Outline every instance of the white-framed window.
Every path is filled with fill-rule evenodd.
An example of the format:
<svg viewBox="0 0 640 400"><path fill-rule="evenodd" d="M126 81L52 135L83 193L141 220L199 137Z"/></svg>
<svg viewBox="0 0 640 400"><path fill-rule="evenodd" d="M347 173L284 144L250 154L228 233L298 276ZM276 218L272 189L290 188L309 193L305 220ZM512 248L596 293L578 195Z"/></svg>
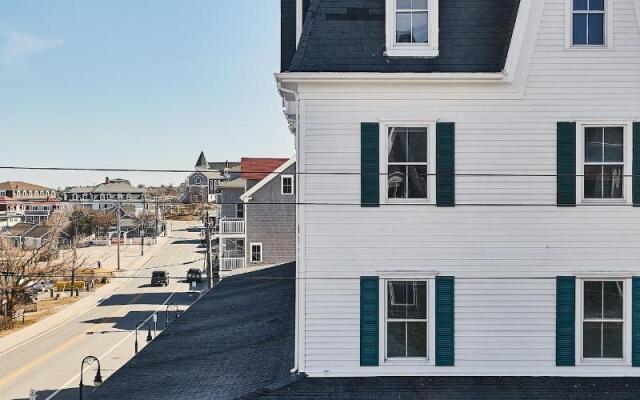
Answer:
<svg viewBox="0 0 640 400"><path fill-rule="evenodd" d="M195 185L202 185L202 180L200 176L196 176L194 179Z"/></svg>
<svg viewBox="0 0 640 400"><path fill-rule="evenodd" d="M611 0L565 0L566 4L565 14L565 47L569 49L608 49L612 48L613 42L613 8Z"/></svg>
<svg viewBox="0 0 640 400"><path fill-rule="evenodd" d="M631 202L632 196L632 181L630 177L632 173L632 128L629 122L596 121L592 122L581 122L577 124L577 182L577 194L579 203L584 204L605 202L626 204Z"/></svg>
<svg viewBox="0 0 640 400"><path fill-rule="evenodd" d="M244 203L236 203L236 218L244 218Z"/></svg>
<svg viewBox="0 0 640 400"><path fill-rule="evenodd" d="M294 193L294 176L292 175L282 175L281 178L281 194L284 195L293 195Z"/></svg>
<svg viewBox="0 0 640 400"><path fill-rule="evenodd" d="M394 57L436 57L439 53L439 10L439 0L386 0L386 55Z"/></svg>
<svg viewBox="0 0 640 400"><path fill-rule="evenodd" d="M578 340L576 340L576 351L578 364L630 364L631 327L630 320L631 289L630 280L625 278L585 278L577 281L576 302L577 306L576 315L576 329Z"/></svg>
<svg viewBox="0 0 640 400"><path fill-rule="evenodd" d="M431 352L430 340L433 335L433 325L431 321L431 302L429 286L429 280L395 279L383 280L384 290L382 298L384 302L383 313L384 324L382 329L384 350L384 363L405 362L412 362L422 364L428 363L432 357Z"/></svg>
<svg viewBox="0 0 640 400"><path fill-rule="evenodd" d="M380 168L382 197L388 203L432 203L435 199L435 123L427 123L385 122L381 125L381 154L379 158L383 161Z"/></svg>
<svg viewBox="0 0 640 400"><path fill-rule="evenodd" d="M250 252L251 262L262 262L262 256L263 258L262 251L262 243L251 243L250 248Z"/></svg>

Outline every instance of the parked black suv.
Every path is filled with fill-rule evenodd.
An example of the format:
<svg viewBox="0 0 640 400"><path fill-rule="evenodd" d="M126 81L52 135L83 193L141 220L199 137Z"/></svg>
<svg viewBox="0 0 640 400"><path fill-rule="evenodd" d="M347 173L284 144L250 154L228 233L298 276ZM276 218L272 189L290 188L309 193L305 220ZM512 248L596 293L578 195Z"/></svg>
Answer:
<svg viewBox="0 0 640 400"><path fill-rule="evenodd" d="M154 286L168 286L169 282L168 273L165 271L154 271L152 272L151 285Z"/></svg>
<svg viewBox="0 0 640 400"><path fill-rule="evenodd" d="M187 273L186 278L186 282L190 284L191 282L195 282L200 283L203 281L202 273L200 269L194 268L190 268Z"/></svg>

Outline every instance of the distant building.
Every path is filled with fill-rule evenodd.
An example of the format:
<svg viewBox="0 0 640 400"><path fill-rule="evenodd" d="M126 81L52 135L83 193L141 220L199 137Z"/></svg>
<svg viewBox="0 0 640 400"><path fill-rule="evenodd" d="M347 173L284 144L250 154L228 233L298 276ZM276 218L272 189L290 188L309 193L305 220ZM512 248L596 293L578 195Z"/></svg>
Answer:
<svg viewBox="0 0 640 400"><path fill-rule="evenodd" d="M61 204L57 197L56 190L29 183L17 181L0 182L0 226L12 226L20 222L39 224L47 221L52 212L60 208Z"/></svg>
<svg viewBox="0 0 640 400"><path fill-rule="evenodd" d="M119 203L123 209L129 210L135 214L142 213L143 207L148 210L153 207L153 201L144 203L146 189L132 186L129 180L121 179L110 179L107 177L104 182L96 186L86 187L73 187L67 190L64 194L64 203L74 208L88 209L95 210L105 210L114 208Z"/></svg>
<svg viewBox="0 0 640 400"><path fill-rule="evenodd" d="M220 270L225 271L246 267L289 262L295 260L296 223L295 206L295 158L242 158L240 177L219 183L220 199L216 217L217 223L214 239L218 243Z"/></svg>
<svg viewBox="0 0 640 400"><path fill-rule="evenodd" d="M202 151L194 167L195 171L187 179L187 188L186 195L184 200L191 203L216 203L216 198L215 194L218 192L218 187L219 183L232 178L233 170L237 170L240 166L240 162L208 162Z"/></svg>

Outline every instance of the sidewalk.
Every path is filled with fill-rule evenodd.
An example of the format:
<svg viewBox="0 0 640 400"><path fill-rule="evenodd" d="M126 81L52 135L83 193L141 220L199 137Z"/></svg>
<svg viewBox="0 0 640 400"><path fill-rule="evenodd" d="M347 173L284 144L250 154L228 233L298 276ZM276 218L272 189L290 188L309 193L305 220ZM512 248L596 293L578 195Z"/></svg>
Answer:
<svg viewBox="0 0 640 400"><path fill-rule="evenodd" d="M128 284L148 261L156 255L158 251L170 242L170 238L162 237L158 239L158 244L153 246L145 247L145 253L144 257L137 256L137 259L131 260L134 255L133 249L129 246L125 257L125 251L121 251L121 255L123 270L118 274L119 278L110 280L111 282L98 288L94 291L87 294L77 302L44 319L0 339L0 356L5 353L13 350L26 344L32 340L49 332L79 317L86 312L97 306L100 301L119 291ZM134 250L139 252L139 246Z"/></svg>

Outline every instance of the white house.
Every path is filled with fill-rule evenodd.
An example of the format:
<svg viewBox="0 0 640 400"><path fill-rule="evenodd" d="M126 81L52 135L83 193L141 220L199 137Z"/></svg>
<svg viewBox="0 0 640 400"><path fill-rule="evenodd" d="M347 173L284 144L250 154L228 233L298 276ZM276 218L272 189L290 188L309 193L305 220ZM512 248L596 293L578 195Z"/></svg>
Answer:
<svg viewBox="0 0 640 400"><path fill-rule="evenodd" d="M640 376L640 208L640 154L640 0L283 0L282 5L282 72L275 77L297 145L297 248L296 369L312 377L489 375L542 376Z"/></svg>

